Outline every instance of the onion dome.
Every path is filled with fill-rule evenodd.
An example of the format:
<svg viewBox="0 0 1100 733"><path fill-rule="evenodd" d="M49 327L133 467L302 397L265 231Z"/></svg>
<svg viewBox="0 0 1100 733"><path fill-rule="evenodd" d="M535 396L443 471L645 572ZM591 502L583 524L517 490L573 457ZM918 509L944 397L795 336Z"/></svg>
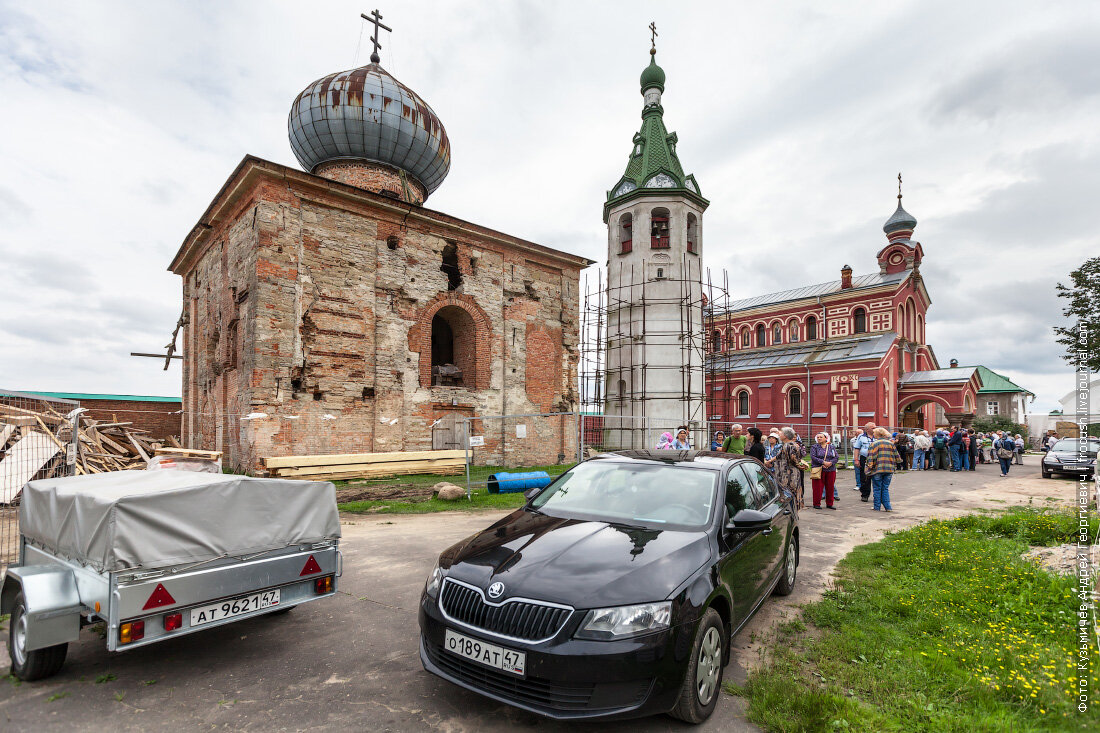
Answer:
<svg viewBox="0 0 1100 733"><path fill-rule="evenodd" d="M640 77L640 84L643 94L646 89L655 87L664 92L665 73L662 68L657 65L655 61L655 50L651 50L651 60L649 65L642 73Z"/></svg>
<svg viewBox="0 0 1100 733"><path fill-rule="evenodd" d="M907 230L911 233L917 224L916 219L903 208L900 201L895 212L887 221L883 227L884 232L889 235L902 230Z"/></svg>
<svg viewBox="0 0 1100 733"><path fill-rule="evenodd" d="M328 75L307 86L294 101L288 117L289 138L293 152L304 169L315 174L325 163L336 162L333 167L354 167L356 162L365 163L357 175L345 181L369 189L376 185L392 193L395 181L405 188L405 199L419 202L439 187L449 171L450 149L446 131L434 111L413 91L398 81L376 62L363 67ZM381 176L389 175L389 183L375 183Z"/></svg>

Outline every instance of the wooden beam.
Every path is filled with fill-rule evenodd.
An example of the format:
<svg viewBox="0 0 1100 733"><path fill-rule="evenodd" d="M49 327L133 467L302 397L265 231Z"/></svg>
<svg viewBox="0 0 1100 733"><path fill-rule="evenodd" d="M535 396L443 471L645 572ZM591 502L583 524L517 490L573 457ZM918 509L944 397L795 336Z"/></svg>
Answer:
<svg viewBox="0 0 1100 733"><path fill-rule="evenodd" d="M315 466L329 466L386 462L426 461L444 459L454 459L465 460L465 450L437 450L429 451L318 455L275 457L266 457L262 459L268 469L283 468L293 468Z"/></svg>

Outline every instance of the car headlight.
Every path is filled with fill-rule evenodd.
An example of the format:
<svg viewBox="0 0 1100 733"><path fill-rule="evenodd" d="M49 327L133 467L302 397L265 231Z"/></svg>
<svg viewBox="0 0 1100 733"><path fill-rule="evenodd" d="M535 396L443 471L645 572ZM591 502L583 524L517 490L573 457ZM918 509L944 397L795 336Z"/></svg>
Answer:
<svg viewBox="0 0 1100 733"><path fill-rule="evenodd" d="M432 598L436 598L444 576L442 568L437 565L428 578L425 587L425 593Z"/></svg>
<svg viewBox="0 0 1100 733"><path fill-rule="evenodd" d="M668 629L671 615L671 601L659 602L592 610L588 612L574 638L582 639L605 640L620 639Z"/></svg>
<svg viewBox="0 0 1100 733"><path fill-rule="evenodd" d="M1053 463L1061 463L1060 459L1055 455L1048 454L1046 458L1046 460L1048 460Z"/></svg>

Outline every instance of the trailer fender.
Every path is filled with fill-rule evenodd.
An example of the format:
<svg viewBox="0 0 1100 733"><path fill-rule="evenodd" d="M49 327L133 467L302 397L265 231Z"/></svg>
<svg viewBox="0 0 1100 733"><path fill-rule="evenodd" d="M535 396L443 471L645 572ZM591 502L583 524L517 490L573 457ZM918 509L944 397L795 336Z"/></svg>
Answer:
<svg viewBox="0 0 1100 733"><path fill-rule="evenodd" d="M79 636L81 604L74 573L71 569L49 565L8 567L0 594L0 613L10 614L14 608L16 598L21 592L25 603L27 625L26 650L31 651L77 640Z"/></svg>

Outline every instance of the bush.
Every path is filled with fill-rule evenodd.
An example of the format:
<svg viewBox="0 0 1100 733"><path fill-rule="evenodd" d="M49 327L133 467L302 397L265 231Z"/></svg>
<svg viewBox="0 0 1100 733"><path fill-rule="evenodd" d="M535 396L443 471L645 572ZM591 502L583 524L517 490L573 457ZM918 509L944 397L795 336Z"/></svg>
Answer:
<svg viewBox="0 0 1100 733"><path fill-rule="evenodd" d="M1012 421L1006 416L997 415L999 416L984 416L976 418L971 425L975 431L985 433L993 432L998 430L1010 432L1014 436L1020 434L1026 441L1029 436L1027 427Z"/></svg>

